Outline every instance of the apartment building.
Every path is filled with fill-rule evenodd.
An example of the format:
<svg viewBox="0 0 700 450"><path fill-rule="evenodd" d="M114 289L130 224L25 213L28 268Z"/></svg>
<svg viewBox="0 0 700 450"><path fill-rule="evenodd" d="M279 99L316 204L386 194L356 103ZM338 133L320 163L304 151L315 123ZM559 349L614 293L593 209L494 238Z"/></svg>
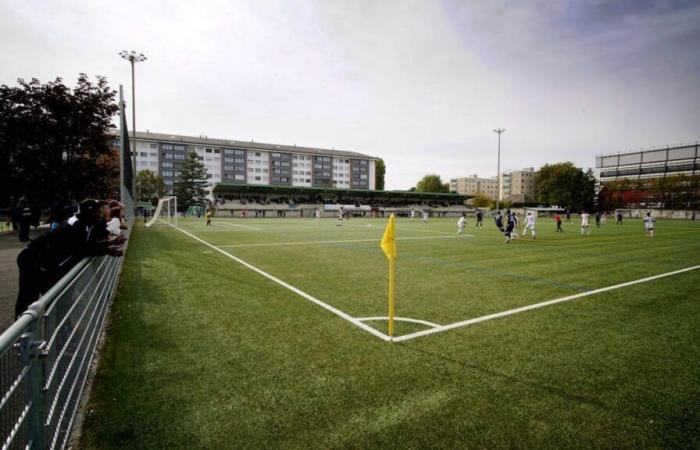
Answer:
<svg viewBox="0 0 700 450"><path fill-rule="evenodd" d="M488 178L480 178L475 174L467 177L459 177L450 179L450 190L456 192L461 195L485 195L495 200L498 192L498 181L496 177Z"/></svg>
<svg viewBox="0 0 700 450"><path fill-rule="evenodd" d="M531 167L520 170L513 170L507 171L501 174L501 189L499 196L499 200L509 200L515 203L531 203L536 202L536 178L537 172Z"/></svg>
<svg viewBox="0 0 700 450"><path fill-rule="evenodd" d="M352 151L260 143L146 132L136 132L136 172L148 169L163 177L167 191L172 192L182 161L193 151L206 168L211 183L314 187L348 189L375 190L376 157ZM115 130L116 140L120 135Z"/></svg>

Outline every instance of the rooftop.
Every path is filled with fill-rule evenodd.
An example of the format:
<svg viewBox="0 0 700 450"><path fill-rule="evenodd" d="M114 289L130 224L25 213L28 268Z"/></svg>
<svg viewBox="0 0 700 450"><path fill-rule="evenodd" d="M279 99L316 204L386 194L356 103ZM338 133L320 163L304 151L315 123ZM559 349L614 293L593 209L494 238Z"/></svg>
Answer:
<svg viewBox="0 0 700 450"><path fill-rule="evenodd" d="M136 139L141 140L178 143L197 145L238 148L279 152L300 153L316 155L347 157L377 160L377 157L352 151L319 148L290 145L284 145L246 141L211 138L204 136L188 136L160 133L136 131ZM113 129L114 134L119 135L119 130ZM130 131L129 136L134 135Z"/></svg>

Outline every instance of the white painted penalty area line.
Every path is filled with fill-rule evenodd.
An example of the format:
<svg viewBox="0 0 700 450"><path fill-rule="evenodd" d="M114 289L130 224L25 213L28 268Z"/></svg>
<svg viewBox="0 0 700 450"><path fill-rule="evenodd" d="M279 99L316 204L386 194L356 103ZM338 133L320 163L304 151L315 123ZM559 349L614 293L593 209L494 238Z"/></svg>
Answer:
<svg viewBox="0 0 700 450"><path fill-rule="evenodd" d="M311 241L296 241L292 242L270 243L239 244L223 245L215 246L221 248L257 247L281 246L296 245L330 244L361 242L380 242L382 238L374 238L372 239L363 239L341 240ZM424 236L412 237L394 238L398 241L409 240L442 239L469 237L474 237L474 235L453 235L449 236Z"/></svg>
<svg viewBox="0 0 700 450"><path fill-rule="evenodd" d="M638 284L695 270L700 269L700 264L682 269L636 280L597 289L556 299L530 305L480 317L450 324L393 338L393 342L402 342L420 337L471 325L477 323L508 316L572 300L633 285Z"/></svg>
<svg viewBox="0 0 700 450"><path fill-rule="evenodd" d="M342 311L279 279L233 255L184 230L173 226L173 227L192 238L202 243L253 271L261 275L317 305L379 338L385 341L391 341L391 337L386 334L379 331Z"/></svg>

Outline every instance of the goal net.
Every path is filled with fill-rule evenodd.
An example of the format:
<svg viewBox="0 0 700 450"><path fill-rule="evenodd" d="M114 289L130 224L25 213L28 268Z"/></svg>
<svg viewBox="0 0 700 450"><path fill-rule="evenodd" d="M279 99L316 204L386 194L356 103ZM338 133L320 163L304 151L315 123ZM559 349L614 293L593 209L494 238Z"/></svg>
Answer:
<svg viewBox="0 0 700 450"><path fill-rule="evenodd" d="M165 197L159 199L157 206L151 218L145 225L146 227L173 226L177 227L177 199L173 196Z"/></svg>

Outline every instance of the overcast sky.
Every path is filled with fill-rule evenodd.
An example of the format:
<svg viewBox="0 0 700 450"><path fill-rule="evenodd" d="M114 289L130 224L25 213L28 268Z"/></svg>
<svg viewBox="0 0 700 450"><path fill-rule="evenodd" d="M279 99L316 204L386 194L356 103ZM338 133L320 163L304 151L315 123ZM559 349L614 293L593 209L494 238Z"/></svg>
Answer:
<svg viewBox="0 0 700 450"><path fill-rule="evenodd" d="M597 154L700 141L700 1L480 1L323 0L319 1L130 1L0 0L0 84L14 84L17 78L48 80L60 77L73 86L79 72L105 76L115 88L122 83L130 96L130 66L116 54L124 48L145 53L150 60L137 65L137 129L158 132L352 150L382 157L387 163L387 189L407 189L426 173L438 173L443 179L476 173L483 177L496 174L497 127L504 127L501 168L508 170L569 160L585 168L593 166Z"/></svg>

